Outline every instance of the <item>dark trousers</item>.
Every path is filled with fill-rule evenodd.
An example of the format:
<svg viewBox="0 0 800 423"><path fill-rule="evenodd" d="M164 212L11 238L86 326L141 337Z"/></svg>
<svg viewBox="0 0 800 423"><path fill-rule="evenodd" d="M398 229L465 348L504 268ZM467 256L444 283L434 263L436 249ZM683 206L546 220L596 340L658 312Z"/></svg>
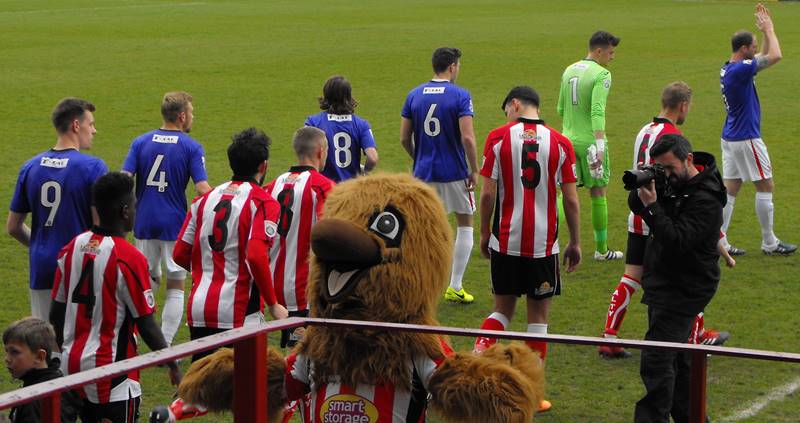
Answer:
<svg viewBox="0 0 800 423"><path fill-rule="evenodd" d="M141 397L134 397L126 400L107 403L105 404L95 404L85 399L83 401L83 406L79 414L82 422L87 423L102 423L106 422L117 423L135 423L139 421L139 410Z"/></svg>
<svg viewBox="0 0 800 423"><path fill-rule="evenodd" d="M190 336L190 340L194 341L194 340L215 334L219 333L224 332L231 329L205 328L207 327L193 327L189 326ZM192 362L197 361L207 356L212 354L218 350L218 348L215 348L192 355ZM232 345L226 345L227 348L232 348Z"/></svg>
<svg viewBox="0 0 800 423"><path fill-rule="evenodd" d="M640 373L646 391L645 396L635 404L634 423L670 423L670 414L676 423L689 423L689 405L691 358L689 353L671 351L660 349L642 349ZM695 316L690 314L680 314L660 308L648 306L648 330L645 336L645 340L687 343Z"/></svg>

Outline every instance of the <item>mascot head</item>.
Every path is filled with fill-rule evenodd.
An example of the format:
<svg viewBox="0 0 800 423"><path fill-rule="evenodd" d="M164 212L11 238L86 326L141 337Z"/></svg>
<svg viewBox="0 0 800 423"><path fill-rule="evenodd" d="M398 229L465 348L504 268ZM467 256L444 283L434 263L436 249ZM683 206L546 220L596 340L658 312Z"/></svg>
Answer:
<svg viewBox="0 0 800 423"><path fill-rule="evenodd" d="M317 317L408 323L433 324L436 305L449 271L451 258L451 231L441 201L431 188L410 176L399 174L394 175L383 174L353 180L337 186L326 200L324 218L316 224L312 232L312 248L314 255L309 286L312 314Z"/></svg>
<svg viewBox="0 0 800 423"><path fill-rule="evenodd" d="M326 200L324 216L314 227L311 234L312 256L308 289L312 317L436 325L436 307L449 272L452 258L452 234L441 200L430 187L409 175L399 174L378 174L354 179L336 186ZM298 348L315 361L314 377L323 381L335 375L345 384L388 382L407 387L411 379L406 361L423 354L432 357L442 357L441 345L436 335L406 332L335 328L311 326Z"/></svg>

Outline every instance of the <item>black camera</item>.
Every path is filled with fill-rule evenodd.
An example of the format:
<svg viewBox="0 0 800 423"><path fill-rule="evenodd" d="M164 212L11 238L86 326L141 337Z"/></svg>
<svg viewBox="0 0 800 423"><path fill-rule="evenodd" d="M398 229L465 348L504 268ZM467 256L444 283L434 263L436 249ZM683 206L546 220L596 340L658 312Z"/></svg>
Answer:
<svg viewBox="0 0 800 423"><path fill-rule="evenodd" d="M650 184L651 181L655 180L656 184L656 192L664 192L664 191L668 185L668 179L664 168L658 164L644 166L638 169L628 170L624 172L622 179L626 190L630 191L641 187Z"/></svg>

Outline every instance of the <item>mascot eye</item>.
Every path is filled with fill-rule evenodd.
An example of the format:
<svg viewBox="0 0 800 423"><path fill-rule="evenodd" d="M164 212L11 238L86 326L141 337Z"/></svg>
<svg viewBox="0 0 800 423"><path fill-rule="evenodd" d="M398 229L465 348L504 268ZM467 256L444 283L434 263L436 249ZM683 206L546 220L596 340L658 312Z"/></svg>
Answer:
<svg viewBox="0 0 800 423"><path fill-rule="evenodd" d="M371 218L369 224L369 230L375 233L384 239L387 247L399 247L404 226L404 221L402 215L398 210L391 206L387 206L383 211L376 211Z"/></svg>

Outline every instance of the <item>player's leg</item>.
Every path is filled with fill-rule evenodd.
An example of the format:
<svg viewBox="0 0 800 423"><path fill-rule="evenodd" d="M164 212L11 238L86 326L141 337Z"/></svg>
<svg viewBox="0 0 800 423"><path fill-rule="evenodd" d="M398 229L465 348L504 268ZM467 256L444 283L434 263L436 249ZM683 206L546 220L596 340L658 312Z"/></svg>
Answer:
<svg viewBox="0 0 800 423"><path fill-rule="evenodd" d="M510 256L490 250L490 275L494 297L494 306L493 311L483 322L480 329L506 331L515 312L516 301L521 292L519 284L515 283L515 277L517 273L515 257ZM474 346L474 353L480 353L497 342L497 338L477 337Z"/></svg>
<svg viewBox="0 0 800 423"><path fill-rule="evenodd" d="M49 321L49 317L52 300L51 297L51 289L29 289L31 316L41 319L45 321Z"/></svg>
<svg viewBox="0 0 800 423"><path fill-rule="evenodd" d="M161 250L159 240L143 239L136 239L135 244L136 248L145 255L148 263L148 267L150 278L150 285L154 295L157 295L160 286L162 273L161 272Z"/></svg>
<svg viewBox="0 0 800 423"><path fill-rule="evenodd" d="M646 246L647 236L628 232L628 240L626 254L626 263L624 272L611 298L605 324L604 337L609 338L616 338L620 329L633 295L641 286L642 268ZM627 358L632 355L622 347L600 346L597 351L603 358Z"/></svg>
<svg viewBox="0 0 800 423"><path fill-rule="evenodd" d="M740 145L740 143L721 140L723 180L727 193L727 199L726 204L723 209L723 221L721 229L725 235L721 242L731 256L741 255L745 255L745 250L732 246L729 241L727 235L736 199L742 183L740 167L740 162L743 160Z"/></svg>
<svg viewBox="0 0 800 423"><path fill-rule="evenodd" d="M773 228L774 216L773 196L774 184L772 177L771 165L766 146L760 138L744 141L749 144L750 154L747 161L749 178L754 182L756 190L755 199L755 208L761 228L762 238L761 248L764 253L770 255L786 255L794 253L797 249L796 245L781 242L775 235Z"/></svg>
<svg viewBox="0 0 800 423"><path fill-rule="evenodd" d="M185 270L175 263L172 258L172 252L176 241L160 241L161 247L160 249L161 257L167 268L167 286L161 321L161 328L168 345L172 344L174 337L180 326L181 320L184 313L184 287L185 279L187 274Z"/></svg>
<svg viewBox="0 0 800 423"><path fill-rule="evenodd" d="M725 331L718 331L711 329L706 329L704 325L704 313L700 312L695 318L693 325L692 332L687 343L695 344L699 344L719 346L724 344L730 338L730 333Z"/></svg>
<svg viewBox="0 0 800 423"><path fill-rule="evenodd" d="M431 183L443 201L447 213L454 212L457 226L453 255L450 284L445 294L445 300L462 303L470 303L474 301L474 297L463 288L463 277L467 267L474 243L473 234L473 215L475 211L474 193L468 190L466 180L441 183Z"/></svg>
<svg viewBox="0 0 800 423"><path fill-rule="evenodd" d="M533 259L517 258L524 263L525 271L520 279L527 282L527 332L533 334L546 335L548 330L550 304L553 296L560 295L560 275L558 255L554 255L543 258ZM543 366L547 355L547 342L530 340L525 342L530 349L539 353ZM549 400L542 400L539 405L538 412L544 412L550 410L552 406Z"/></svg>
<svg viewBox="0 0 800 423"><path fill-rule="evenodd" d="M624 254L620 251L614 251L609 249L607 244L608 230L607 186L610 179L610 170L611 164L608 149L606 149L602 176L595 178L591 176L586 180L586 186L590 189L592 223L595 246L595 252L594 256L595 260L605 261L622 259Z"/></svg>

